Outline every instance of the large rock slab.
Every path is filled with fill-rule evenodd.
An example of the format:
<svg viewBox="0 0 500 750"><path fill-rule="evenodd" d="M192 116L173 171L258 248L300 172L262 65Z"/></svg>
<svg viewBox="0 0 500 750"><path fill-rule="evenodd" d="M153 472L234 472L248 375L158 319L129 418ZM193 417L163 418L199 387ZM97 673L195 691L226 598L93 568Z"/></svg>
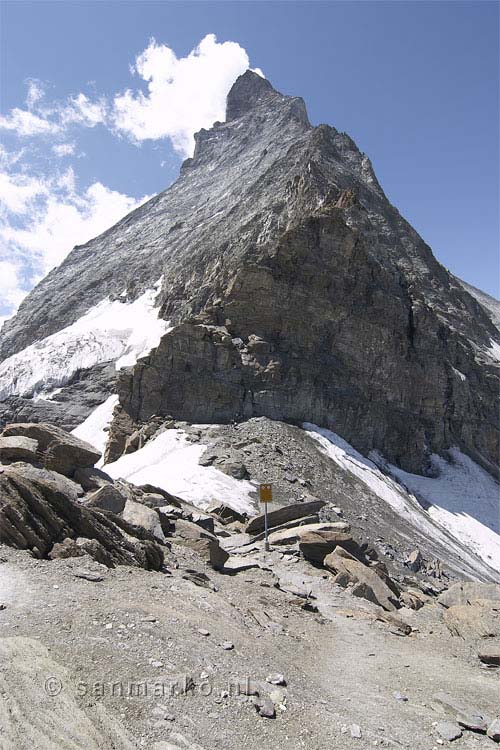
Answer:
<svg viewBox="0 0 500 750"><path fill-rule="evenodd" d="M4 468L0 473L0 541L16 548L30 550L35 557L47 558L55 545L69 539L81 539L86 551L98 561L108 565L124 564L158 570L163 562L163 552L152 535L145 530L140 530L114 515L107 517L106 512L85 507L77 502L77 485L70 480L49 470L15 464Z"/></svg>
<svg viewBox="0 0 500 750"><path fill-rule="evenodd" d="M0 437L0 461L4 460L13 461L36 461L37 457L38 441L28 437L18 436L13 436L9 437Z"/></svg>
<svg viewBox="0 0 500 750"><path fill-rule="evenodd" d="M301 503L297 503L282 507L268 512L268 527L270 528L316 513L327 504L323 501L317 500ZM264 530L265 523L263 514L251 518L246 527L246 532L252 534L256 534Z"/></svg>
<svg viewBox="0 0 500 750"><path fill-rule="evenodd" d="M500 602L500 584L463 581L456 583L438 596L437 601L446 608L456 605L464 605L481 600L495 600Z"/></svg>
<svg viewBox="0 0 500 750"><path fill-rule="evenodd" d="M340 521L338 522L329 522L309 524L288 528L269 533L269 543L276 545L292 545L302 540L307 535L311 533L329 532L335 534L339 534L346 535L350 530L349 524L345 522Z"/></svg>
<svg viewBox="0 0 500 750"><path fill-rule="evenodd" d="M324 559L324 566L335 574L338 582L343 583L353 582L358 585L353 590L354 594L371 601L389 611L397 610L398 600L394 592L379 575L376 568L365 565L342 549L337 549Z"/></svg>
<svg viewBox="0 0 500 750"><path fill-rule="evenodd" d="M175 531L173 541L188 547L196 551L204 560L208 564L216 570L221 570L224 566L225 562L229 559L229 554L220 545L216 536L210 532L204 529L197 524L189 521L179 519L175 521Z"/></svg>
<svg viewBox="0 0 500 750"><path fill-rule="evenodd" d="M500 638L500 601L486 600L480 600L473 603L456 605L449 607L444 614L444 622L452 634L465 638L475 639L492 638Z"/></svg>
<svg viewBox="0 0 500 750"><path fill-rule="evenodd" d="M339 546L346 549L359 559L363 559L363 551L357 543L352 537L350 533L330 530L320 530L315 532L310 531L304 534L300 537L299 546L300 551L306 560L318 564L322 564L326 556L332 552Z"/></svg>
<svg viewBox="0 0 500 750"><path fill-rule="evenodd" d="M37 441L40 460L46 468L71 477L78 467L92 467L101 458L101 453L88 443L77 438L59 427L46 423L18 423L5 426L1 437L23 436Z"/></svg>
<svg viewBox="0 0 500 750"><path fill-rule="evenodd" d="M1 748L15 750L54 750L58 748L71 750L136 750L137 744L130 740L123 726L107 712L102 703L91 698L79 699L77 681L70 672L56 661L45 646L33 639L22 637L0 638L0 694L2 698L0 704Z"/></svg>

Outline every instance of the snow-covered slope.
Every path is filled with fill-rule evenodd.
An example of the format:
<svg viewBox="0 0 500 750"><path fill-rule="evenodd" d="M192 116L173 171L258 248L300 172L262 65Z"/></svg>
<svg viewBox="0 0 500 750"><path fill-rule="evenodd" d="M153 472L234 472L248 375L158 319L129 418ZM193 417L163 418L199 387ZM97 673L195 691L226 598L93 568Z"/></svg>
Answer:
<svg viewBox="0 0 500 750"><path fill-rule="evenodd" d="M188 436L180 429L169 429L150 441L142 448L134 453L122 456L115 462L104 466L104 470L113 478L123 478L137 485L148 483L161 488L202 508L206 508L212 501L219 501L239 511L253 515L256 507L250 496L257 488L249 481L235 479L212 467L199 466L198 460L207 448L201 443L193 443L188 440Z"/></svg>
<svg viewBox="0 0 500 750"><path fill-rule="evenodd" d="M92 308L76 322L56 333L32 344L20 352L6 359L0 366L0 401L11 395L30 396L48 392L67 383L78 370L88 369L101 362L115 361L117 369L133 364L158 344L161 337L168 329L168 323L158 318L158 312L155 305L159 282L153 288L148 290L132 303L106 298Z"/></svg>
<svg viewBox="0 0 500 750"><path fill-rule="evenodd" d="M118 402L118 396L113 394L104 402L97 407L82 424L72 431L75 436L89 443L99 450L104 453L105 448L108 436L107 432L112 416L113 411ZM98 465L102 465L102 458Z"/></svg>
<svg viewBox="0 0 500 750"><path fill-rule="evenodd" d="M328 430L307 423L302 426L331 459L363 481L374 493L388 504L400 516L425 535L435 540L445 548L453 547L471 569L477 568L479 558L488 566L500 574L500 486L490 475L457 449L451 449L449 462L438 456L432 457L436 477L425 477L405 472L387 463L378 454L372 453L373 461L364 457L338 435Z"/></svg>

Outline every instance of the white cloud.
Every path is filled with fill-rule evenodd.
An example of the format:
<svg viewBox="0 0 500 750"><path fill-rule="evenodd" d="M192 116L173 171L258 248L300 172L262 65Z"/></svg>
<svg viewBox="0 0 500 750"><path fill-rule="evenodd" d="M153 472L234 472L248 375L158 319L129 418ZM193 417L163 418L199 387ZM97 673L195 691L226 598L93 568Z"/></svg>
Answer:
<svg viewBox="0 0 500 750"><path fill-rule="evenodd" d="M56 123L39 116L28 110L23 110L19 108L13 108L7 116L0 116L0 128L3 129L13 131L20 137L27 137L37 135L50 135L57 134L61 131L61 127Z"/></svg>
<svg viewBox="0 0 500 750"><path fill-rule="evenodd" d="M82 244L103 232L148 198L139 200L110 189L98 181L79 193L72 168L62 173L43 178L33 178L20 174L0 173L0 199L2 206L0 214L0 238L2 242L2 256L0 260L0 314L12 313L32 286L52 268L62 261L75 244Z"/></svg>
<svg viewBox="0 0 500 750"><path fill-rule="evenodd" d="M56 156L61 157L65 157L73 155L75 152L75 147L76 149L75 143L63 143L59 144L52 145L52 151Z"/></svg>
<svg viewBox="0 0 500 750"><path fill-rule="evenodd" d="M26 99L26 104L29 110L32 110L37 103L44 97L45 93L45 88L39 80L35 79L28 79L27 83L28 87L28 91Z"/></svg>
<svg viewBox="0 0 500 750"><path fill-rule="evenodd" d="M210 128L215 121L225 120L225 103L227 94L234 80L250 66L247 52L239 44L232 42L218 43L214 34L209 34L185 58L177 58L172 49L153 40L145 50L136 58L134 70L148 85L148 93L128 90L114 98L114 121L116 129L137 142L149 139L169 138L177 151L186 157L192 155L194 147L194 133L202 128Z"/></svg>
<svg viewBox="0 0 500 750"><path fill-rule="evenodd" d="M71 97L65 105L57 107L54 111L58 113L60 121L63 126L70 124L78 124L87 127L93 127L98 124L105 123L107 118L107 107L105 99L102 97L92 102L85 94L81 93L74 97Z"/></svg>

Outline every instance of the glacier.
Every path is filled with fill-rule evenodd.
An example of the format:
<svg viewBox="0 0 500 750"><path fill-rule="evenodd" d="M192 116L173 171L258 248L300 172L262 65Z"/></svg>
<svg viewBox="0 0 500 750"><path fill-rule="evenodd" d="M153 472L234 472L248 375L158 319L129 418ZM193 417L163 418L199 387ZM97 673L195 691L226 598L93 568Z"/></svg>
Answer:
<svg viewBox="0 0 500 750"><path fill-rule="evenodd" d="M158 318L156 302L161 280L130 304L124 298L112 300L108 297L98 303L73 324L41 340L34 343L0 363L0 401L11 395L36 398L68 383L77 371L91 368L97 364L115 360L117 369L132 365L158 344L162 335L169 330L169 323Z"/></svg>

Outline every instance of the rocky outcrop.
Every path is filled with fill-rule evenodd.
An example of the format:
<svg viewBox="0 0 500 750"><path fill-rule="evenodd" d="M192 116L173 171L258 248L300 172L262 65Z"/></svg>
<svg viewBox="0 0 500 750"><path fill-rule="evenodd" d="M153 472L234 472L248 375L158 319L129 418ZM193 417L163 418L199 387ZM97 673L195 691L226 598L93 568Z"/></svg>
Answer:
<svg viewBox="0 0 500 750"><path fill-rule="evenodd" d="M81 490L74 482L56 472L18 463L3 468L0 473L0 542L20 549L29 550L33 556L41 558L50 557L56 545L56 556L67 556L73 542L98 561L110 566L122 564L159 570L163 562L163 551L151 535L144 531L139 533L136 528L115 516L80 505L77 500Z"/></svg>
<svg viewBox="0 0 500 750"><path fill-rule="evenodd" d="M45 468L70 477L74 474L77 469L92 467L100 459L101 455L94 447L54 425L46 423L20 423L8 425L4 428L1 437L9 438L19 436L29 439L37 443L38 458Z"/></svg>

